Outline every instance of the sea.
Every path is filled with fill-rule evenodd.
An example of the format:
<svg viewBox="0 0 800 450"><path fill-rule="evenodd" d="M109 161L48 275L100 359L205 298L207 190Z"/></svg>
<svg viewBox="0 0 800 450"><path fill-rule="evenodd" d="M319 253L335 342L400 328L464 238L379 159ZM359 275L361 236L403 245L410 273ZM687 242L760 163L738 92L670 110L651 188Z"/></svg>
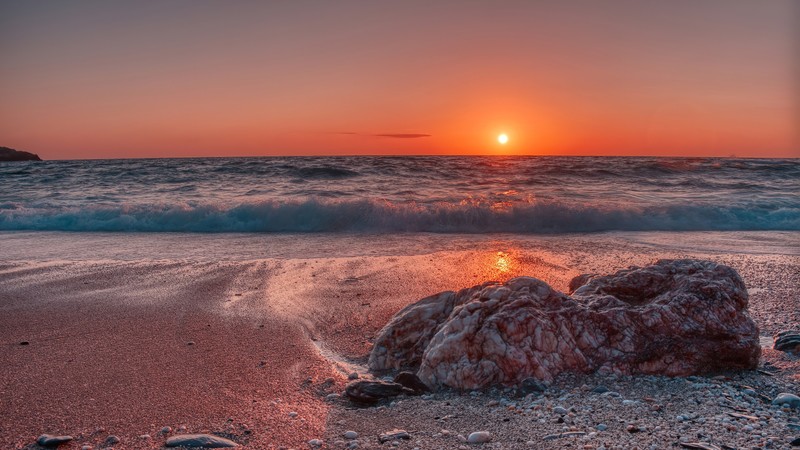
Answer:
<svg viewBox="0 0 800 450"><path fill-rule="evenodd" d="M778 159L606 157L486 157L458 156L386 157L283 157L80 160L8 163L0 165L0 231L252 233L505 233L544 234L624 231L800 231L800 159Z"/></svg>

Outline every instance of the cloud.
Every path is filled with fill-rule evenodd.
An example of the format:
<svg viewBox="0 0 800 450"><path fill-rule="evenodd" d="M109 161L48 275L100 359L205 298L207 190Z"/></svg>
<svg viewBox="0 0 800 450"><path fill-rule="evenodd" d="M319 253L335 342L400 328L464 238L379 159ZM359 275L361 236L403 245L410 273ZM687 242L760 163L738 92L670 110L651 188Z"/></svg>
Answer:
<svg viewBox="0 0 800 450"><path fill-rule="evenodd" d="M404 139L411 138L418 138L429 137L432 135L428 134L406 133L387 133L383 134L377 134L371 135L377 137L400 138Z"/></svg>
<svg viewBox="0 0 800 450"><path fill-rule="evenodd" d="M353 132L333 132L332 134L361 136L374 137L396 138L399 139L410 139L419 138L430 137L433 135L421 133L387 133L369 134Z"/></svg>

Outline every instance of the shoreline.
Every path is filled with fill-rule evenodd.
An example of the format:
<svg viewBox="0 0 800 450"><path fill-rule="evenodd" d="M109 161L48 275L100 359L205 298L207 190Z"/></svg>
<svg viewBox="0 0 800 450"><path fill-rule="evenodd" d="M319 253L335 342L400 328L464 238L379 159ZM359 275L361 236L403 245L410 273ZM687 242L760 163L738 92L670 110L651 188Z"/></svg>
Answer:
<svg viewBox="0 0 800 450"><path fill-rule="evenodd" d="M340 436L347 430L358 432L360 448L378 448L377 434L404 427L413 438L398 443L398 448L459 448L458 435L489 428L496 438L484 448L579 448L606 445L670 448L688 433L695 438L700 429L721 443L740 435L748 445L762 441L734 417L735 432L722 419L729 411L706 401L725 394L758 412L759 403L748 402L737 385L747 385L772 396L781 387L800 386L800 363L791 357L768 349L761 360L780 370L772 377L754 372L727 374L732 380L651 380L647 377L613 380L593 376L559 379L542 398L518 399L499 391L477 395L439 392L432 399L408 398L382 408L354 409L345 400L327 400L326 395L342 392L349 371L367 355L376 332L403 306L436 292L519 275L537 276L561 291L572 276L589 272L604 273L662 258L699 257L730 265L740 272L750 291L750 312L765 337L800 323L800 259L800 232L616 233L549 236L486 235L314 236L257 236L137 235L71 233L69 242L59 233L2 232L0 238L8 252L0 264L0 361L6 369L0 376L0 443L5 448L27 448L40 433L71 434L79 441L63 448L99 447L109 434L122 439L114 448L161 448L165 435L159 430L220 433L249 448L308 448L308 440L323 439L326 448L345 448L349 441ZM779 418L770 406L762 405L770 417L754 429L773 438L773 448L784 448L800 432L781 425L799 415L794 410ZM620 422L606 423L607 431L590 430L614 401L611 411L630 423L637 415L664 423L630 434ZM604 383L622 395L611 399L586 393L583 385L593 388ZM694 418L676 421L699 398L707 425ZM576 408L570 424L558 423L552 411L555 407ZM566 431L586 434L544 440L545 436ZM355 365L338 370L329 358ZM688 250L703 242L717 250ZM661 447L662 431L673 437Z"/></svg>

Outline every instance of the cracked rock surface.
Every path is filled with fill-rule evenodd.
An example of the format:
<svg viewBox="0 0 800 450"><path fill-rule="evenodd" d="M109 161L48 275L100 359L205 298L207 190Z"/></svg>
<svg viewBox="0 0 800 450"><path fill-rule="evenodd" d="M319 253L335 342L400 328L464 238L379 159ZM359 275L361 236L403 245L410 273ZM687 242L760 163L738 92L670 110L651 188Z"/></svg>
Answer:
<svg viewBox="0 0 800 450"><path fill-rule="evenodd" d="M426 298L401 310L383 329L377 338L369 359L370 369L378 371L411 368L430 387L447 386L460 389L478 389L494 385L516 386L529 377L549 381L562 372L665 375L684 376L722 370L756 368L760 352L758 329L747 312L748 294L743 281L734 269L710 261L692 260L661 260L647 267L634 267L606 276L578 276L569 286L575 291L570 296L554 290L541 280L528 277L514 278L503 284L491 282L454 292L444 292Z"/></svg>

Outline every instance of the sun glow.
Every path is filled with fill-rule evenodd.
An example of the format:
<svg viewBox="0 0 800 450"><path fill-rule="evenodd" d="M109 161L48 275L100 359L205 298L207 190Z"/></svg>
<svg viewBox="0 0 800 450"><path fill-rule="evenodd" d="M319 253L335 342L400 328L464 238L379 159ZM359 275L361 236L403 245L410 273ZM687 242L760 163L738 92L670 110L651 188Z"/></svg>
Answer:
<svg viewBox="0 0 800 450"><path fill-rule="evenodd" d="M509 140L508 136L504 133L497 136L497 140L499 144L503 145L507 144Z"/></svg>

